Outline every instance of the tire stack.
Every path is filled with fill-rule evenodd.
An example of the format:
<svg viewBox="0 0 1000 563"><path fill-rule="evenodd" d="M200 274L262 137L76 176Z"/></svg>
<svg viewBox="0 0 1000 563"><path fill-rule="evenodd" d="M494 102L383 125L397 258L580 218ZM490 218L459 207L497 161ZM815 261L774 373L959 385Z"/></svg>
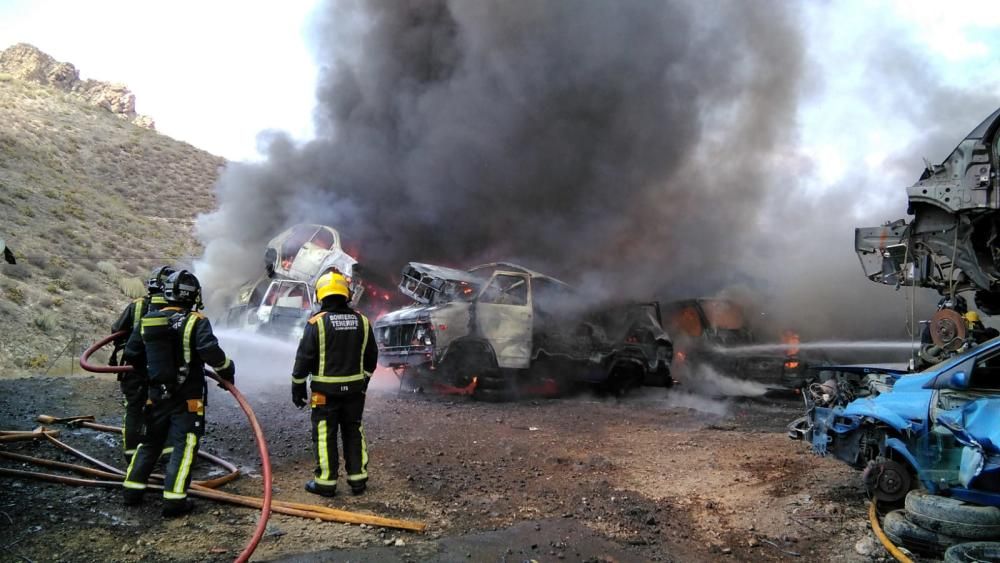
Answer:
<svg viewBox="0 0 1000 563"><path fill-rule="evenodd" d="M955 499L931 494L922 490L913 490L908 493L905 500L905 509L891 511L884 517L883 528L887 536L896 544L920 554L942 557L947 563L977 561L1000 561L1000 508L972 504Z"/></svg>

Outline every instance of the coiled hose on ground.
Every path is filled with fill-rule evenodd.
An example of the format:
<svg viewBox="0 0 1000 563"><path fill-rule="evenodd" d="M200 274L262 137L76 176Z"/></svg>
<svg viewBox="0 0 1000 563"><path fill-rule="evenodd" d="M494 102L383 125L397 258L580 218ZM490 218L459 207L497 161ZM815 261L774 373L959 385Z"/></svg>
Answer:
<svg viewBox="0 0 1000 563"><path fill-rule="evenodd" d="M268 519L271 511L272 493L272 480L269 454L262 429L250 405L234 385L221 379L213 372L206 370L207 374L233 396L246 415L251 425L256 443L259 450L262 462L262 472L264 483L264 493L260 517L253 535L245 548L234 561L241 563L247 562L265 533ZM98 341L85 351L81 357L79 362L82 369L96 373L122 373L132 371L132 366L100 366L89 363L90 357L98 350L116 339L126 335L125 330L110 335Z"/></svg>

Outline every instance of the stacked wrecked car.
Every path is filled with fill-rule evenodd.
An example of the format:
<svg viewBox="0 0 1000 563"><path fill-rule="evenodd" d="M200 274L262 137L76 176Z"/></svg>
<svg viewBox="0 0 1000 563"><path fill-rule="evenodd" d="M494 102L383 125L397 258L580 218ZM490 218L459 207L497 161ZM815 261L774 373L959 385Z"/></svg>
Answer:
<svg viewBox="0 0 1000 563"><path fill-rule="evenodd" d="M337 271L351 279L354 304L361 298L364 288L356 274L357 261L342 249L339 233L331 227L322 225L300 224L287 229L268 242L265 250L262 276L244 285L220 322L220 327L235 328L279 338L298 338L306 321L320 307L315 295L315 280L328 271Z"/></svg>
<svg viewBox="0 0 1000 563"><path fill-rule="evenodd" d="M831 455L862 471L865 488L876 499L903 506L886 514L883 525L889 539L918 553L942 555L949 561L1000 561L1000 438L1000 338L988 339L997 332L984 326L974 312L967 312L960 292L974 292L977 308L988 316L1000 311L1000 250L1000 186L997 169L1000 158L1000 113L999 109L973 130L940 165L927 165L917 182L907 189L911 222L902 219L877 227L856 229L855 247L867 277L880 284L933 288L942 295L937 311L926 325L919 351L909 366L830 366L804 392L806 415L789 425L789 436L806 441L815 454ZM919 372L911 373L913 365L930 365Z"/></svg>

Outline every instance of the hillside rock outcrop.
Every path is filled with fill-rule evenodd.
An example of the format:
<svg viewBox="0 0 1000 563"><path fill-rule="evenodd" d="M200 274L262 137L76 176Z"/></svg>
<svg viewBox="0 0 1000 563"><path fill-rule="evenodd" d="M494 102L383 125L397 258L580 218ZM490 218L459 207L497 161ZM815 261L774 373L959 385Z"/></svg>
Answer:
<svg viewBox="0 0 1000 563"><path fill-rule="evenodd" d="M122 83L112 83L89 79L81 80L77 68L70 63L58 61L30 44L18 43L0 52L0 73L8 74L16 79L53 87L80 96L89 103L106 110L141 127L155 130L155 124L151 117L137 114L135 110L135 95Z"/></svg>

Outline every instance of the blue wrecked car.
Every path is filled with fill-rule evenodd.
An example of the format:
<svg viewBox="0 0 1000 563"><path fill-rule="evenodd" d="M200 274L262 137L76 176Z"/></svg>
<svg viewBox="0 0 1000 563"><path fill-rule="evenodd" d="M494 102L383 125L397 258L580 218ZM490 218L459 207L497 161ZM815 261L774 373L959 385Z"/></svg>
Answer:
<svg viewBox="0 0 1000 563"><path fill-rule="evenodd" d="M825 380L808 386L803 392L808 414L789 425L789 436L809 443L816 454L833 456L864 472L863 477L866 488L877 499L893 502L902 499L910 489L921 485L929 491L980 504L1000 506L1000 338L996 338L920 373L911 373L882 366L840 366L824 368Z"/></svg>

